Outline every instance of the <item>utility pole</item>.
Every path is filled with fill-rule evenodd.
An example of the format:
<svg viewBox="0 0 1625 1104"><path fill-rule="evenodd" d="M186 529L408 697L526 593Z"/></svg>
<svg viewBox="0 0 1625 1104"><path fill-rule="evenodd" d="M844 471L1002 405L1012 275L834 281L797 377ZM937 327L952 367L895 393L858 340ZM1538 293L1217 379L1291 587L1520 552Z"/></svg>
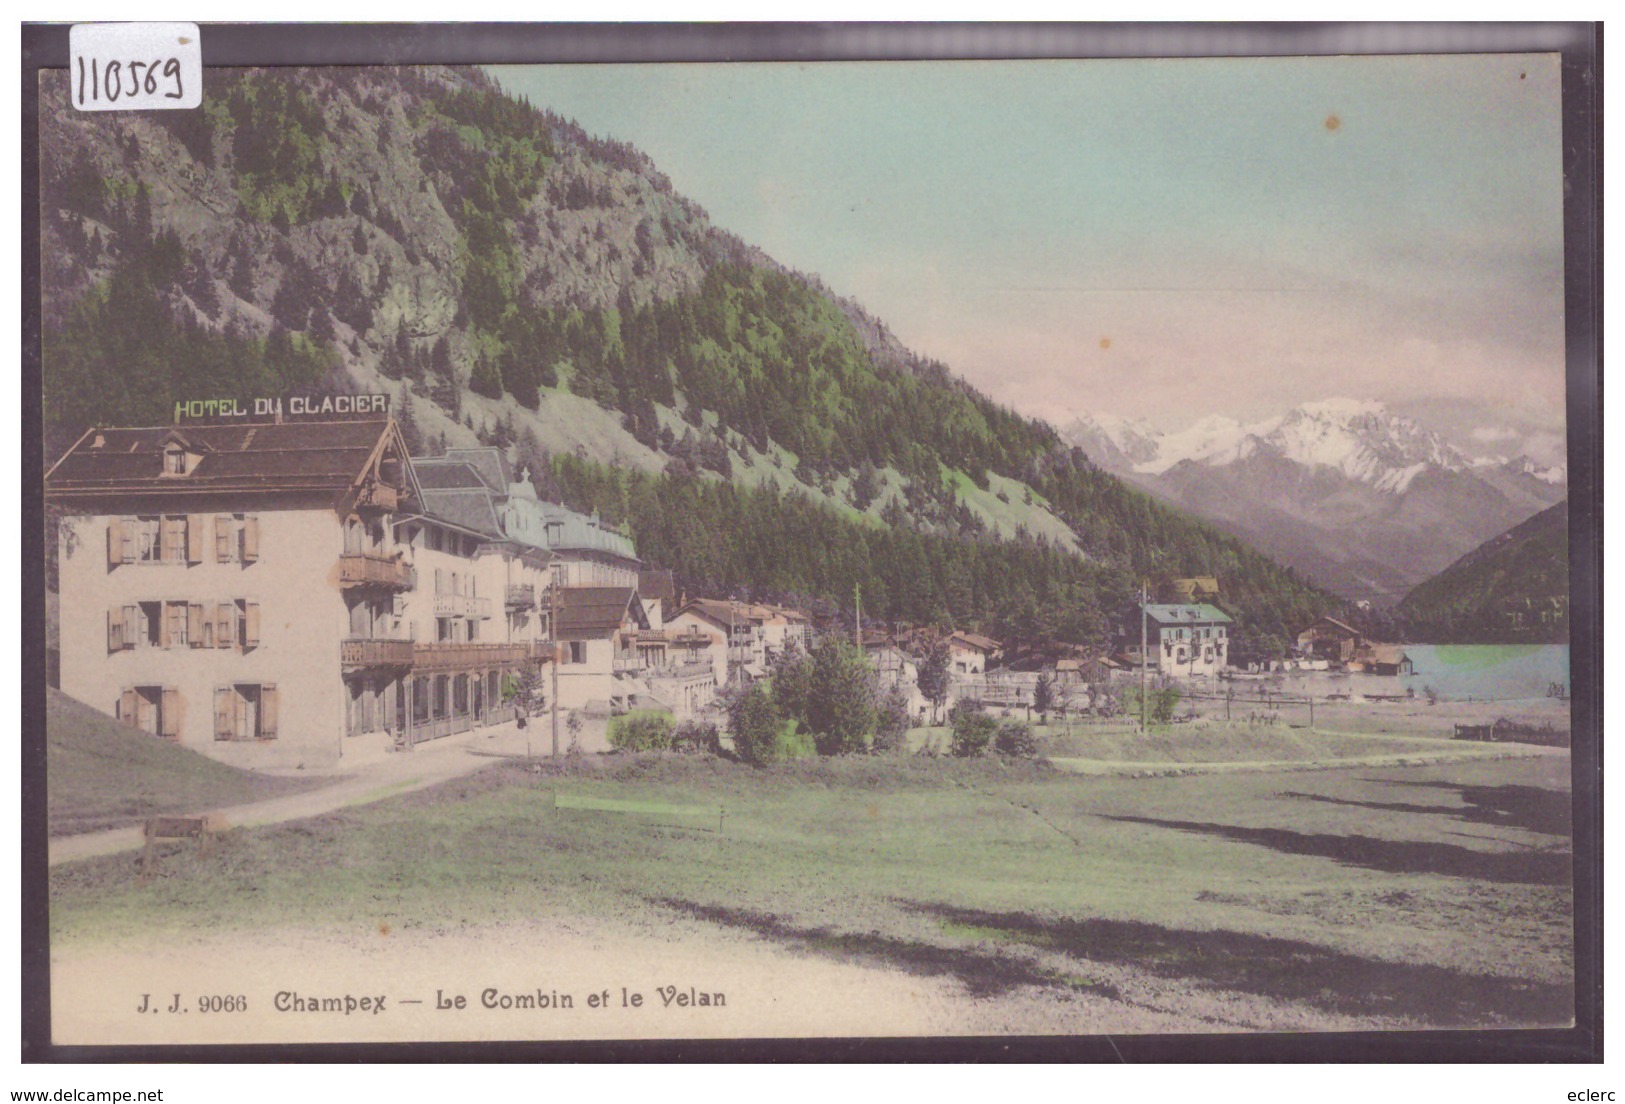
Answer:
<svg viewBox="0 0 1625 1104"><path fill-rule="evenodd" d="M1148 664L1149 654L1147 649L1148 627L1148 593L1146 583L1142 580L1141 602L1142 614L1141 685L1141 711L1142 733L1148 732Z"/></svg>
<svg viewBox="0 0 1625 1104"><path fill-rule="evenodd" d="M550 621L549 630L552 673L551 678L551 743L552 759L557 760L560 754L558 722L559 701L558 696L558 681L560 658L559 650L557 597L559 566L556 562L549 562L549 588ZM527 734L527 759L529 756L529 738Z"/></svg>

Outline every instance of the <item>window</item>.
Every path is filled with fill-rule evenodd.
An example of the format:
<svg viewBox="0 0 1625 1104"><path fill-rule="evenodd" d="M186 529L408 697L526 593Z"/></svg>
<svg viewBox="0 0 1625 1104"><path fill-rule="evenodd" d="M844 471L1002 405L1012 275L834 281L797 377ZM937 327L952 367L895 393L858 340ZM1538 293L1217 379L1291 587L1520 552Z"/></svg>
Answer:
<svg viewBox="0 0 1625 1104"><path fill-rule="evenodd" d="M150 685L128 688L121 693L115 713L120 722L156 736L178 739L180 712L179 694L176 689Z"/></svg>
<svg viewBox="0 0 1625 1104"><path fill-rule="evenodd" d="M260 604L256 601L241 599L233 603L235 616L235 641L240 648L246 651L260 646Z"/></svg>
<svg viewBox="0 0 1625 1104"><path fill-rule="evenodd" d="M161 647L165 645L164 632L163 607L162 602L143 602L136 606L138 622L136 642L139 646L152 647Z"/></svg>
<svg viewBox="0 0 1625 1104"><path fill-rule="evenodd" d="M164 475L183 475L187 473L187 463L185 451L179 445L171 445L164 451Z"/></svg>
<svg viewBox="0 0 1625 1104"><path fill-rule="evenodd" d="M278 729L278 695L275 683L237 684L219 687L215 690L215 738L222 741L275 739Z"/></svg>
<svg viewBox="0 0 1625 1104"><path fill-rule="evenodd" d="M162 562L162 518L154 516L141 516L134 519L132 527L135 563L155 563Z"/></svg>
<svg viewBox="0 0 1625 1104"><path fill-rule="evenodd" d="M164 647L183 647L188 645L189 611L189 604L183 601L172 601L164 603Z"/></svg>
<svg viewBox="0 0 1625 1104"><path fill-rule="evenodd" d="M582 664L587 662L586 641L570 641L569 646L569 657L567 662L574 664Z"/></svg>
<svg viewBox="0 0 1625 1104"><path fill-rule="evenodd" d="M259 557L260 534L258 517L252 515L236 514L221 514L214 517L215 562L222 563L239 562L245 564L256 562Z"/></svg>

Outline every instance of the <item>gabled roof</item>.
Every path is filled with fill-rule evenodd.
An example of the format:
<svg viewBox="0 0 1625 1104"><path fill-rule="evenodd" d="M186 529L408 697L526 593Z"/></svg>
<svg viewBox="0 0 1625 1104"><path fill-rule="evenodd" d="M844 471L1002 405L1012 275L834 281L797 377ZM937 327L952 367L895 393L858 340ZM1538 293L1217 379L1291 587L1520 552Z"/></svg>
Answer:
<svg viewBox="0 0 1625 1104"><path fill-rule="evenodd" d="M1318 626L1324 624L1332 626L1351 636L1358 636L1362 635L1358 630L1337 619L1323 615L1314 622L1305 632L1309 631Z"/></svg>
<svg viewBox="0 0 1625 1104"><path fill-rule="evenodd" d="M725 631L730 627L725 613L721 617L702 604L709 600L699 599L690 601L670 617L666 618L668 623L687 614L691 614L708 622Z"/></svg>
<svg viewBox="0 0 1625 1104"><path fill-rule="evenodd" d="M990 652L997 651L1000 646L999 642L991 638L975 633L964 631L956 631L948 638L951 642L956 641L979 651Z"/></svg>
<svg viewBox="0 0 1625 1104"><path fill-rule="evenodd" d="M565 587L559 589L557 599L558 639L568 641L603 639L619 629L629 615L642 630L649 627L641 603L633 601L639 595L635 587Z"/></svg>
<svg viewBox="0 0 1625 1104"><path fill-rule="evenodd" d="M294 422L241 422L134 428L100 428L87 431L45 475L47 496L54 499L209 493L343 492L359 483L386 444L392 443L402 461L406 454L393 420L377 419ZM200 458L186 475L164 474L164 447L174 439ZM411 476L403 462L398 489L411 491Z"/></svg>

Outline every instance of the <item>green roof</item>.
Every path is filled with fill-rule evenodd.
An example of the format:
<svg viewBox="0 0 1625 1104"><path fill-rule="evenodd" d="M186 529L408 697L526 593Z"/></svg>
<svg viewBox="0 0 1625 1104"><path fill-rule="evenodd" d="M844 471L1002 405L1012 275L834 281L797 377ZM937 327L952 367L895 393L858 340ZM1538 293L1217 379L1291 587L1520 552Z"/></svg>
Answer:
<svg viewBox="0 0 1625 1104"><path fill-rule="evenodd" d="M1162 625L1221 624L1232 624L1232 618L1217 607L1210 604L1147 604L1144 609L1151 620Z"/></svg>

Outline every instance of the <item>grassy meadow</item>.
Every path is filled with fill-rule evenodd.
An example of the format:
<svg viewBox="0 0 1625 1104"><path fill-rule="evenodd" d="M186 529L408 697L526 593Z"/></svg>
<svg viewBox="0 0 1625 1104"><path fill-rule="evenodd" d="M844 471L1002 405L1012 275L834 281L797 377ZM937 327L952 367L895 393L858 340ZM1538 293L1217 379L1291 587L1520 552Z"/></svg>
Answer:
<svg viewBox="0 0 1625 1104"><path fill-rule="evenodd" d="M54 689L48 689L46 715L47 749L46 775L49 834L54 837L138 824L151 815L191 813L286 795L315 788L328 780L266 776L235 768L117 723L114 719Z"/></svg>
<svg viewBox="0 0 1625 1104"><path fill-rule="evenodd" d="M796 959L833 961L951 983L982 1017L1040 1030L1286 1030L1560 1024L1572 1017L1572 860L1567 756L1381 768L1153 777L1077 777L1040 763L910 757L804 761L762 771L711 757L642 758L530 768L511 762L439 787L296 823L235 832L209 857L176 847L150 885L136 885L128 855L66 864L50 871L54 955L176 934L235 940L235 933L324 932L339 940L377 931L472 939L504 925L558 918L662 932L698 925L710 940L749 940ZM645 814L555 808L555 797L725 809L724 821L665 808Z"/></svg>

